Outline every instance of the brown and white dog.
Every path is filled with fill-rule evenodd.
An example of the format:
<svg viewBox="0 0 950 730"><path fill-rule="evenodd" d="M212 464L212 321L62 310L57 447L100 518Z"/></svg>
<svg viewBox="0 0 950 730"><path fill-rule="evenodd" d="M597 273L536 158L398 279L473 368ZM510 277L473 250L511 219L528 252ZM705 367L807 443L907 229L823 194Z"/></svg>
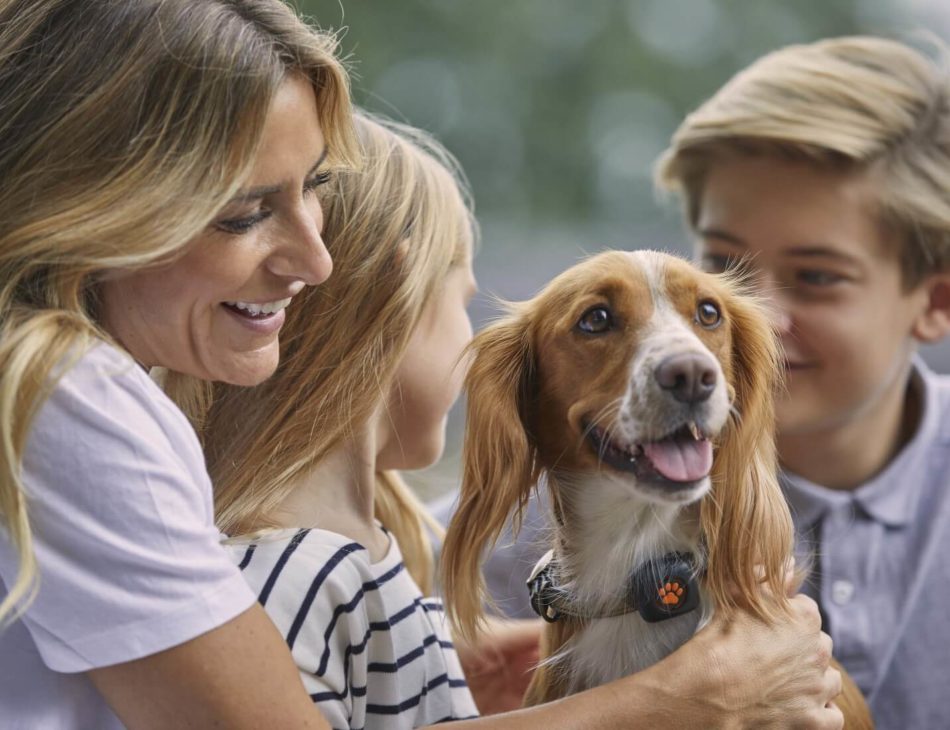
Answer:
<svg viewBox="0 0 950 730"><path fill-rule="evenodd" d="M613 680L654 664L680 646L717 611L748 610L771 622L785 615L784 577L793 546L792 520L777 481L772 397L782 373L777 347L766 315L733 278L704 273L677 257L650 251L604 253L586 260L556 278L533 300L511 305L508 314L476 335L466 386L468 410L461 496L446 537L442 558L447 610L463 638L476 634L486 596L480 569L484 551L494 544L510 517L517 519L538 480L546 480L556 527L548 562L536 570L533 598L536 609L549 620L542 655L525 703L536 704ZM872 726L865 704L854 684L846 682L852 697L845 698L851 727Z"/></svg>

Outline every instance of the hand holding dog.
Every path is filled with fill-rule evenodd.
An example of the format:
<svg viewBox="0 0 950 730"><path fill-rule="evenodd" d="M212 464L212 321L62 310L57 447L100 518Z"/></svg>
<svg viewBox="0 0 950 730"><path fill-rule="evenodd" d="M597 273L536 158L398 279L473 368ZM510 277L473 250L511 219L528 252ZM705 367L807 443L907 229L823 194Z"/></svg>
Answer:
<svg viewBox="0 0 950 730"><path fill-rule="evenodd" d="M679 727L806 728L829 730L843 727L842 711L830 701L841 692L842 680L840 673L830 665L832 649L831 637L820 631L820 616L815 602L802 594L791 599L792 619L770 627L743 611L736 612L730 621L716 617L690 641L669 657L643 673L655 682L658 702L666 701L677 711Z"/></svg>

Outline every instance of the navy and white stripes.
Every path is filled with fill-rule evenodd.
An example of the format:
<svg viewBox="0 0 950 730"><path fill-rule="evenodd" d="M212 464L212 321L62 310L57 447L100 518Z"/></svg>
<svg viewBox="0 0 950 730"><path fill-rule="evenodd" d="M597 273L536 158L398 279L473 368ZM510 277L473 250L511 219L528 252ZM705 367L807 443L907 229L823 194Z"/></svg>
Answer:
<svg viewBox="0 0 950 730"><path fill-rule="evenodd" d="M401 554L393 539L386 557L373 565L365 548L335 533L316 529L275 530L250 540L232 540L225 546L290 646L308 692L335 729L395 730L474 716L478 713L466 686L438 599L424 598L403 565Z"/></svg>

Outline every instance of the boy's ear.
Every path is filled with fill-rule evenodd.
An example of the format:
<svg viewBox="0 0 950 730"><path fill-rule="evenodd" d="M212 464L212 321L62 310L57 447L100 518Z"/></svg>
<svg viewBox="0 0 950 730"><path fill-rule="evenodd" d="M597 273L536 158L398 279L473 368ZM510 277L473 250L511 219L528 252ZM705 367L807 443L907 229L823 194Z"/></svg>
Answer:
<svg viewBox="0 0 950 730"><path fill-rule="evenodd" d="M918 317L914 324L912 334L919 341L923 343L935 343L944 338L950 331L950 270L929 275L921 285L925 291L927 298L927 304L925 309Z"/></svg>

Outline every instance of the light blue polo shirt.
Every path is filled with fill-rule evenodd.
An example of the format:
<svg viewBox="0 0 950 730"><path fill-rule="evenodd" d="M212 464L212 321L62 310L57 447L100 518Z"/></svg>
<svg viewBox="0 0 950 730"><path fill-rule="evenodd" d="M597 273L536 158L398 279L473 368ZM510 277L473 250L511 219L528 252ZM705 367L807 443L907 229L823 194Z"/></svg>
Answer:
<svg viewBox="0 0 950 730"><path fill-rule="evenodd" d="M868 698L879 730L896 730L950 728L950 466L950 377L938 376L917 359L910 384L922 394L922 417L915 435L884 471L852 492L841 492L824 488L787 473L782 480L799 536L798 555L812 553L813 569L803 590L817 601L822 611L825 629L834 639L834 653Z"/></svg>

